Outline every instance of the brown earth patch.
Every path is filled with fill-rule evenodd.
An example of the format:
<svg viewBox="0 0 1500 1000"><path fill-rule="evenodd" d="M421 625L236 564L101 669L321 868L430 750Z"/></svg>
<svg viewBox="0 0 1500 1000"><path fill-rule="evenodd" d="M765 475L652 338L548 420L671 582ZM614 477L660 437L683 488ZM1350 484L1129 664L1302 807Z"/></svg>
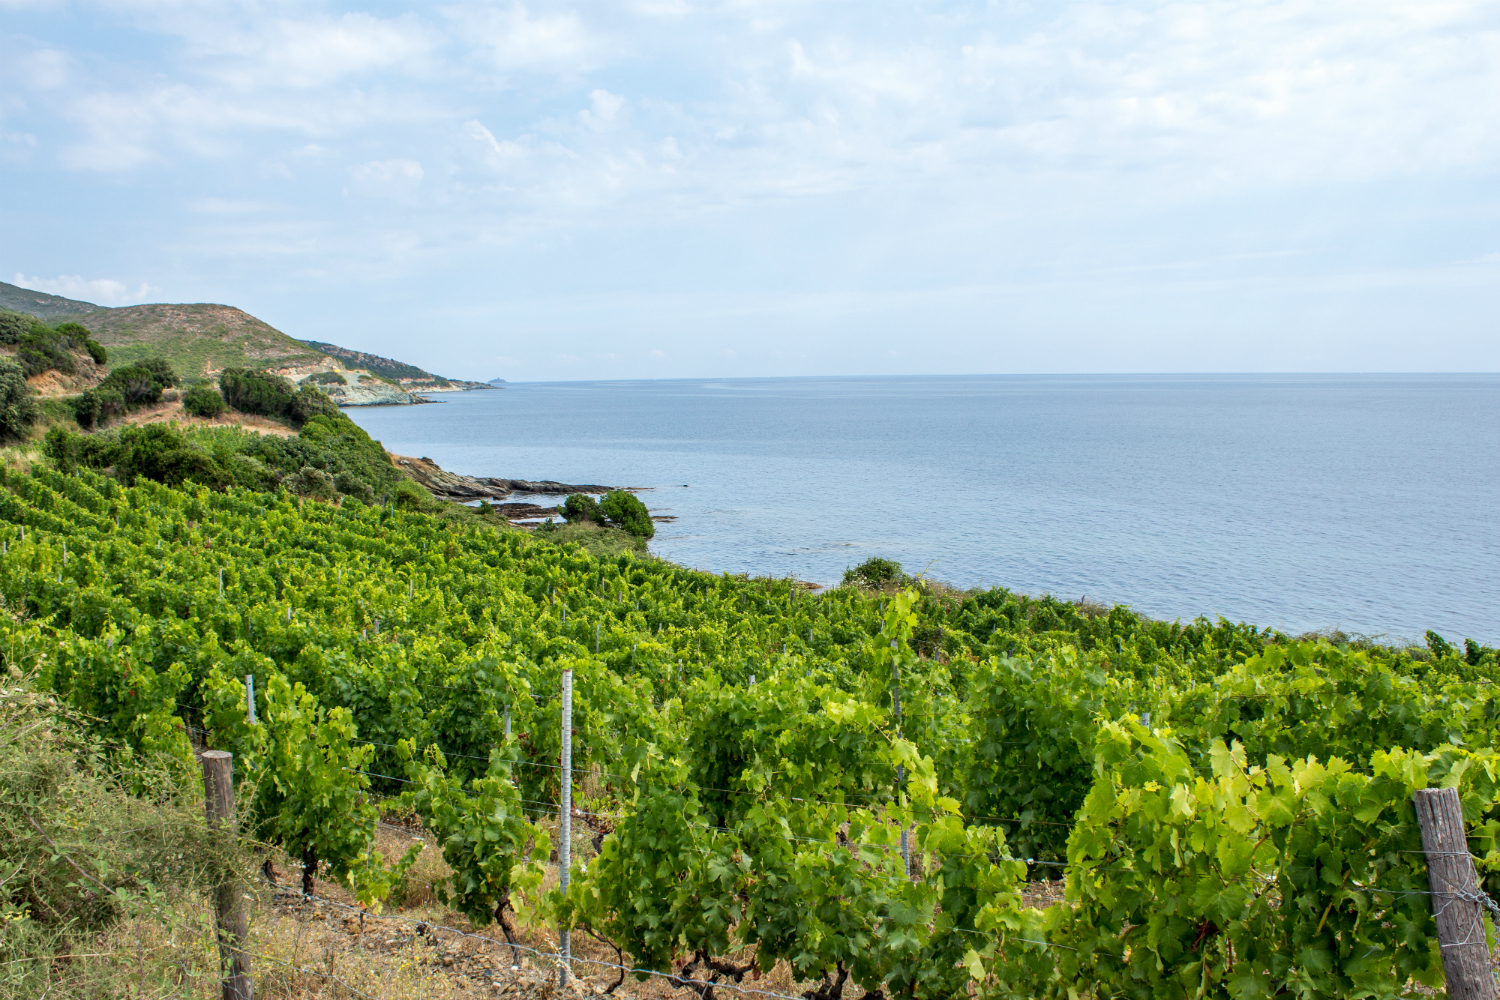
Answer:
<svg viewBox="0 0 1500 1000"><path fill-rule="evenodd" d="M265 417L230 411L215 418L202 418L188 414L183 408L180 399L172 399L137 410L114 422L109 426L130 426L174 422L185 428L196 427L238 427L246 431L288 438L297 436L297 430L285 424Z"/></svg>

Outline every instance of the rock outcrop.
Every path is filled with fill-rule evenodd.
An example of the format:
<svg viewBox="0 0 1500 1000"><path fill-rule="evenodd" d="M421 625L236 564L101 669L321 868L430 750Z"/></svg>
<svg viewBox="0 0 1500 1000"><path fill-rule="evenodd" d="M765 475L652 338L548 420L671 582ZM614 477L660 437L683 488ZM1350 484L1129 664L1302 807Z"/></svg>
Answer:
<svg viewBox="0 0 1500 1000"><path fill-rule="evenodd" d="M343 374L347 380L347 384L318 385L338 406L408 405L423 402L420 397L397 386L369 375L346 370Z"/></svg>
<svg viewBox="0 0 1500 1000"><path fill-rule="evenodd" d="M563 496L575 493L602 494L610 492L614 487L591 484L566 484L553 481L531 481L496 478L480 478L455 474L442 469L429 458L416 458L393 455L394 463L437 498L466 502L482 500L501 500L514 494L550 495ZM545 516L556 511L552 509L540 514L522 516Z"/></svg>

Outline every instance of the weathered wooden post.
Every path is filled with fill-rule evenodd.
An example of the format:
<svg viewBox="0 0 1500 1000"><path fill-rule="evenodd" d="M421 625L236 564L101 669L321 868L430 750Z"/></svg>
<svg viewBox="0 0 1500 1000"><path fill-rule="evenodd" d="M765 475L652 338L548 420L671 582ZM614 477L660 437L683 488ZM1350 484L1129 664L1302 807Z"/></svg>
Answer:
<svg viewBox="0 0 1500 1000"><path fill-rule="evenodd" d="M1453 1000L1496 1000L1497 988L1491 967L1483 918L1484 908L1473 862L1468 846L1459 795L1456 788L1418 790L1413 796L1427 862L1431 896L1449 998Z"/></svg>
<svg viewBox="0 0 1500 1000"><path fill-rule="evenodd" d="M217 927L221 966L222 1000L253 1000L253 984L249 957L243 949L248 937L248 912L242 888L234 878L228 877L216 888ZM207 751L201 755L205 793L205 812L210 829L222 830L230 839L234 835L236 820L233 783L233 755L223 751Z"/></svg>

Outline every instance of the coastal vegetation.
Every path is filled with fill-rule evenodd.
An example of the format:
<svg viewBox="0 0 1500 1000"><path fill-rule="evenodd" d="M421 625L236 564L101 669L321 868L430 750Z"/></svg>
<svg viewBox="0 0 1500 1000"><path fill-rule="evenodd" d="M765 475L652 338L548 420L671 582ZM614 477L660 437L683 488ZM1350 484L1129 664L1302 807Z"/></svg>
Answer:
<svg viewBox="0 0 1500 1000"><path fill-rule="evenodd" d="M386 479L379 447L319 413L279 444L233 430L150 428L51 438L52 466L6 475L0 493L0 660L32 689L66 707L101 754L100 775L139 759L190 772L193 741L234 753L246 833L302 867L310 888L330 880L374 907L404 905L421 849L388 855L376 843L382 815L413 816L443 854L427 874L459 919L518 939L558 925L607 940L629 964L688 984L777 976L826 1000L854 987L888 996L1394 997L1442 978L1411 791L1445 783L1459 788L1483 879L1500 868L1500 700L1496 649L1432 635L1418 648L1288 634L1230 621L1154 622L1128 610L990 590L962 592L907 577L897 564L861 566L849 584L815 596L793 581L707 575L627 551L607 557L491 522L471 509L459 520L412 482ZM574 796L585 831L566 894L549 862L559 788L562 673L572 676ZM38 941L61 927L42 904L7 887L8 925ZM0 955L4 976L35 976L54 968L45 951ZM554 531L599 528L585 517ZM28 854L25 870L59 861Z"/></svg>
<svg viewBox="0 0 1500 1000"><path fill-rule="evenodd" d="M24 437L36 421L40 412L35 394L27 384L25 371L19 364L7 358L0 357L0 442Z"/></svg>
<svg viewBox="0 0 1500 1000"><path fill-rule="evenodd" d="M654 536L655 529L647 508L637 497L625 490L611 490L599 500L588 494L576 493L567 496L560 508L560 512L566 521L579 524L588 523L614 526L639 539L646 540Z"/></svg>

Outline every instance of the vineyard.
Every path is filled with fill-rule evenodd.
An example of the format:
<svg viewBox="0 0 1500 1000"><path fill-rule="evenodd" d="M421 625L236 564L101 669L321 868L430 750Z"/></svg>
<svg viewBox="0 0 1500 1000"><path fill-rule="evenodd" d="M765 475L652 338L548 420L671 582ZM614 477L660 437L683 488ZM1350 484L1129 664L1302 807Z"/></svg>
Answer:
<svg viewBox="0 0 1500 1000"><path fill-rule="evenodd" d="M630 967L662 973L704 995L787 964L818 1000L856 993L910 997L1388 997L1444 982L1413 792L1456 786L1482 878L1500 863L1500 706L1496 650L1430 635L1425 649L1291 638L1242 624L1149 622L1131 612L1008 593L842 587L815 595L791 581L716 577L632 554L606 559L519 532L346 498L339 506L233 487L220 492L37 468L0 486L0 658L91 719L105 743L193 765L193 733L234 754L238 794L261 837L377 908L413 859L381 857L374 844L382 804L398 800L422 817L453 873L441 888L451 908L513 940L523 925L545 922L610 942ZM563 675L571 678L573 810L598 832L594 857L571 867L566 891L544 877L561 788ZM1065 879L1066 899L1037 907L1028 885Z"/></svg>

